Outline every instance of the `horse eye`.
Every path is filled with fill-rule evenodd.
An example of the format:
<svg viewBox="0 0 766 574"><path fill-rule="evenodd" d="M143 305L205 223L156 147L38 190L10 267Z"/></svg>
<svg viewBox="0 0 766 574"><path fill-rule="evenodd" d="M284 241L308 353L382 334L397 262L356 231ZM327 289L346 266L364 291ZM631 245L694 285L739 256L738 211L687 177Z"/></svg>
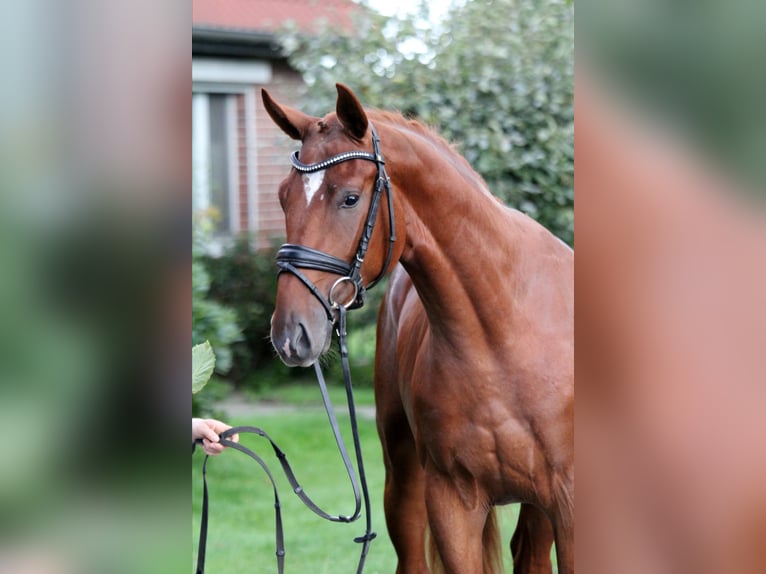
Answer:
<svg viewBox="0 0 766 574"><path fill-rule="evenodd" d="M342 207L347 208L354 207L358 203L360 195L352 193L347 195L344 200Z"/></svg>

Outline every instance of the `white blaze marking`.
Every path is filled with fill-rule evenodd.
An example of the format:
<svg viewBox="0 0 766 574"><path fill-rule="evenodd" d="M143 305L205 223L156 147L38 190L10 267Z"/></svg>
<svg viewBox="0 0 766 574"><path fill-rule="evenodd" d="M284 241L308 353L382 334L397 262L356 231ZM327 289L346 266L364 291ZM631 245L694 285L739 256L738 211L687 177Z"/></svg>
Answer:
<svg viewBox="0 0 766 574"><path fill-rule="evenodd" d="M310 203L314 195L318 190L320 188L324 178L325 170L322 170L317 172L303 175L304 188L306 195L307 205Z"/></svg>
<svg viewBox="0 0 766 574"><path fill-rule="evenodd" d="M290 343L290 339L286 338L282 349L286 357L290 358L291 355L289 343Z"/></svg>

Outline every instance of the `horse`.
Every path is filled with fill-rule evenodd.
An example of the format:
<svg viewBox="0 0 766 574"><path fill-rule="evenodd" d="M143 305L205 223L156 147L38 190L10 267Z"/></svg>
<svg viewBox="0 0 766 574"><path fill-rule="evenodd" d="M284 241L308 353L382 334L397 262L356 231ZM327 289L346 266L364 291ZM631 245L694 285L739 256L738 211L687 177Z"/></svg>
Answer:
<svg viewBox="0 0 766 574"><path fill-rule="evenodd" d="M262 89L263 106L280 129L303 145L292 157L293 168L279 187L279 199L285 215L287 241L276 258L281 268L271 328L271 341L282 362L290 366L309 366L328 350L339 311L359 304L364 290L388 273L389 283L379 312L375 369L376 421L385 463L384 504L387 528L398 557L397 574L420 574L439 569L447 573L485 574L499 571L501 554L495 506L521 502L520 516L510 544L515 572L551 573L550 551L555 540L559 573L574 573L574 489L573 250L530 217L502 204L464 158L431 129L396 112L365 109L350 88L337 83L336 110L319 119L280 103Z"/></svg>

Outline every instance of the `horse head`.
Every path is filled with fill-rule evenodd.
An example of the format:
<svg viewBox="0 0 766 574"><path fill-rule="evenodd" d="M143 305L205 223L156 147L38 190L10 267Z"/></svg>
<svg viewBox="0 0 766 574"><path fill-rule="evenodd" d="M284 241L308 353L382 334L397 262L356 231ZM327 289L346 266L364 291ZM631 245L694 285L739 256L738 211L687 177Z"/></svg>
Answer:
<svg viewBox="0 0 766 574"><path fill-rule="evenodd" d="M345 86L338 84L336 110L322 118L314 117L276 102L266 90L262 91L264 107L275 123L291 138L301 141L302 147L292 158L293 168L279 187L279 201L285 215L287 243L280 250L277 260L281 268L271 328L272 343L284 363L290 366L309 366L328 350L332 339L332 328L339 305L359 304L364 288L387 272L398 259L402 246L391 242L394 204L374 131L363 108L354 94ZM372 198L380 195L383 182L388 202Z"/></svg>

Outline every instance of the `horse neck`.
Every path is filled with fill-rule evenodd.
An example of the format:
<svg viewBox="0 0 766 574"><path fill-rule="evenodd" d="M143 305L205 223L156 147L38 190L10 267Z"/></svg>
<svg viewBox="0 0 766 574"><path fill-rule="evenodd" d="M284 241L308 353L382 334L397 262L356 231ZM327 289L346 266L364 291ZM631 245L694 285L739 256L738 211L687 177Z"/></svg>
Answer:
<svg viewBox="0 0 766 574"><path fill-rule="evenodd" d="M524 221L527 217L506 208L485 189L483 180L440 142L429 142L426 136L408 134L408 141L394 154L386 153L389 174L404 203L407 241L400 260L410 275L427 312L432 329L452 338L469 333L482 333L489 338L500 337L507 320L517 313L513 297L498 296L500 290L506 293L520 280L514 273L522 253L518 245L521 234L529 232Z"/></svg>

